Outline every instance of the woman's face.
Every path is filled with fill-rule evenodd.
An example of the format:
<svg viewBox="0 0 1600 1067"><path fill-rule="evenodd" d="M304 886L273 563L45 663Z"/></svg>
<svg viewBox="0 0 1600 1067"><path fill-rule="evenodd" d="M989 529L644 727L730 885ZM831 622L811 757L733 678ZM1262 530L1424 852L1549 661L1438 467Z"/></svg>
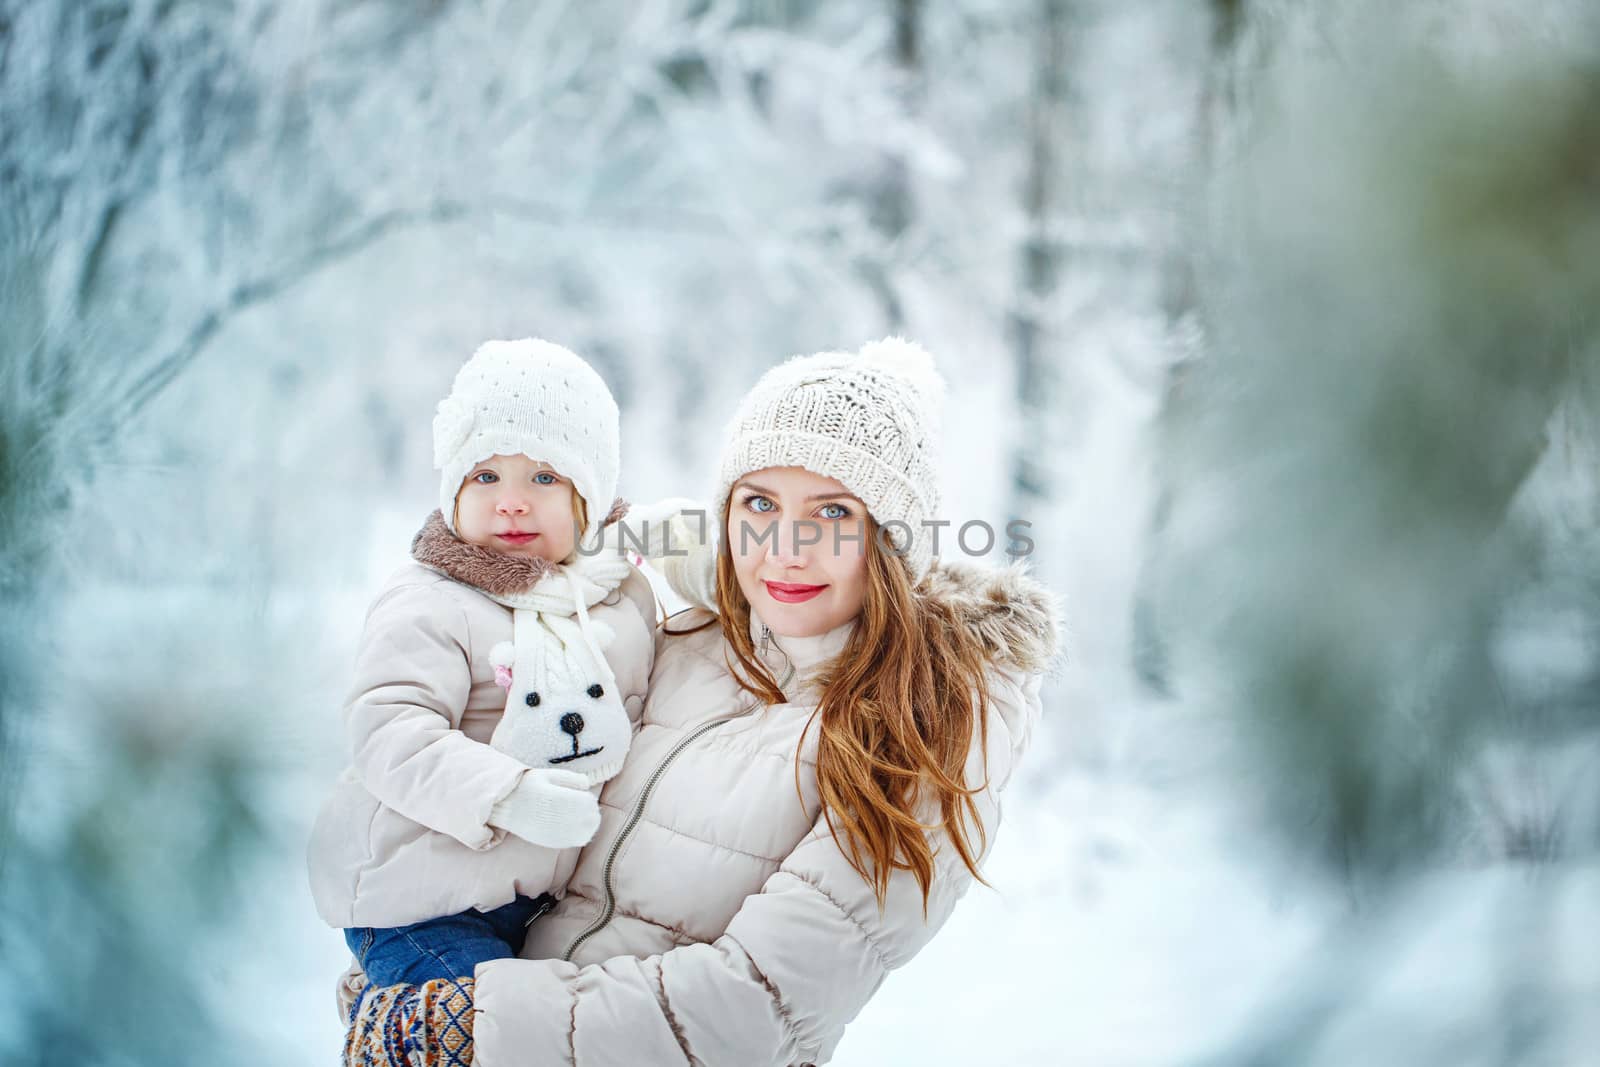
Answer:
<svg viewBox="0 0 1600 1067"><path fill-rule="evenodd" d="M779 636L801 637L822 634L858 616L862 608L866 579L867 510L862 502L837 481L799 467L776 467L750 472L734 482L729 499L726 540L740 588L757 615Z"/></svg>
<svg viewBox="0 0 1600 1067"><path fill-rule="evenodd" d="M476 465L464 480L457 495L455 522L457 534L463 541L510 556L560 562L572 553L575 543L574 492L570 481L545 463L520 455L496 455Z"/></svg>

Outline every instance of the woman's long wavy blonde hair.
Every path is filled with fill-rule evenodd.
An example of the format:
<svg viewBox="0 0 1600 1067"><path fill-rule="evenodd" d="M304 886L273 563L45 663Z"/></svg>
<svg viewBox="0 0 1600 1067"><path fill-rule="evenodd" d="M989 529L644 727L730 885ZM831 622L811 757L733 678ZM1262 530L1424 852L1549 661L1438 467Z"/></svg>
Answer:
<svg viewBox="0 0 1600 1067"><path fill-rule="evenodd" d="M979 640L946 603L915 594L907 567L880 546L878 524L865 518L866 583L862 611L847 644L819 680L821 696L811 721L820 724L816 771L827 824L851 864L872 887L882 908L893 870L910 870L919 885L926 915L932 883L935 846L928 833L943 829L963 864L981 882L978 861L988 844L974 799L988 784L967 782L966 767L975 732L986 766L988 701L985 654ZM730 553L717 557L716 591L723 632L738 666L729 665L738 684L768 705L786 702L776 681L758 658L750 633L750 606L738 584ZM937 813L935 821L923 823L918 812ZM801 768L797 753L797 789Z"/></svg>

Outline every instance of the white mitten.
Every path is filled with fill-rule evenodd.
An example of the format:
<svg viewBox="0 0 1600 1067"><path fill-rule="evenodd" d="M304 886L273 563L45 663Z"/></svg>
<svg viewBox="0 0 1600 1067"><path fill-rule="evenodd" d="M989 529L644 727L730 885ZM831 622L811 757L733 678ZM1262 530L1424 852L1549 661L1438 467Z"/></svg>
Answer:
<svg viewBox="0 0 1600 1067"><path fill-rule="evenodd" d="M715 613L717 609L716 582L716 543L708 531L703 539L700 534L700 523L695 517L686 518L680 515L670 519L672 546L682 555L667 555L651 561L664 577L672 590L687 602Z"/></svg>
<svg viewBox="0 0 1600 1067"><path fill-rule="evenodd" d="M510 794L493 805L488 822L534 844L554 848L578 847L590 841L601 823L597 798L589 791L587 778L583 773L557 769L531 769L523 774Z"/></svg>
<svg viewBox="0 0 1600 1067"><path fill-rule="evenodd" d="M697 501L689 498L665 498L648 504L630 505L621 519L605 527L602 533L603 545L612 553L620 555L638 554L648 559L654 559L668 550L666 539L669 523L686 510L700 512L706 511ZM671 548L675 553L688 545L679 536L680 530L673 529Z"/></svg>
<svg viewBox="0 0 1600 1067"><path fill-rule="evenodd" d="M690 603L716 611L715 580L716 558L715 518L713 513L700 502L687 498L668 498L646 505L631 507L619 521L605 530L607 546L622 554L638 552L660 572L677 595Z"/></svg>

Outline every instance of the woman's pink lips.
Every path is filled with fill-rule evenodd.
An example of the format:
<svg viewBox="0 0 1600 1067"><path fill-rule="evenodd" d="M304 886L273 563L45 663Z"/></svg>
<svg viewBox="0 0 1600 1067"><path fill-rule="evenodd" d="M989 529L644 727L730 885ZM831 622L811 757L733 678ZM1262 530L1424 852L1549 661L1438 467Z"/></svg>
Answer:
<svg viewBox="0 0 1600 1067"><path fill-rule="evenodd" d="M524 544L539 536L537 533L523 532L514 532L508 533L496 534L497 538L515 544Z"/></svg>
<svg viewBox="0 0 1600 1067"><path fill-rule="evenodd" d="M810 599L820 593L827 586L823 585L801 585L768 581L764 583L770 596L774 599L786 603L799 603Z"/></svg>

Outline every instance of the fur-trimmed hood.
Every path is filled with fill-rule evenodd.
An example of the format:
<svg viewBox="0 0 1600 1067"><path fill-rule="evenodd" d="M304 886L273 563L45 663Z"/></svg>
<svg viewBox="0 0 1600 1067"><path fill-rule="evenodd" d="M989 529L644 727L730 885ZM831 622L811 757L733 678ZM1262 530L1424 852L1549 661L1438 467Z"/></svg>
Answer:
<svg viewBox="0 0 1600 1067"><path fill-rule="evenodd" d="M413 558L422 565L497 598L510 597L529 592L537 583L555 570L555 565L543 559L512 557L463 541L445 525L441 510L435 509L415 536L411 548ZM602 521L602 527L614 523L627 512L629 504L618 496Z"/></svg>
<svg viewBox="0 0 1600 1067"><path fill-rule="evenodd" d="M948 605L979 637L993 662L1014 666L1032 674L1050 671L1061 651L1063 631L1062 611L1054 594L1029 574L1020 562L998 567L960 560L938 559L916 588L916 595L936 599Z"/></svg>

